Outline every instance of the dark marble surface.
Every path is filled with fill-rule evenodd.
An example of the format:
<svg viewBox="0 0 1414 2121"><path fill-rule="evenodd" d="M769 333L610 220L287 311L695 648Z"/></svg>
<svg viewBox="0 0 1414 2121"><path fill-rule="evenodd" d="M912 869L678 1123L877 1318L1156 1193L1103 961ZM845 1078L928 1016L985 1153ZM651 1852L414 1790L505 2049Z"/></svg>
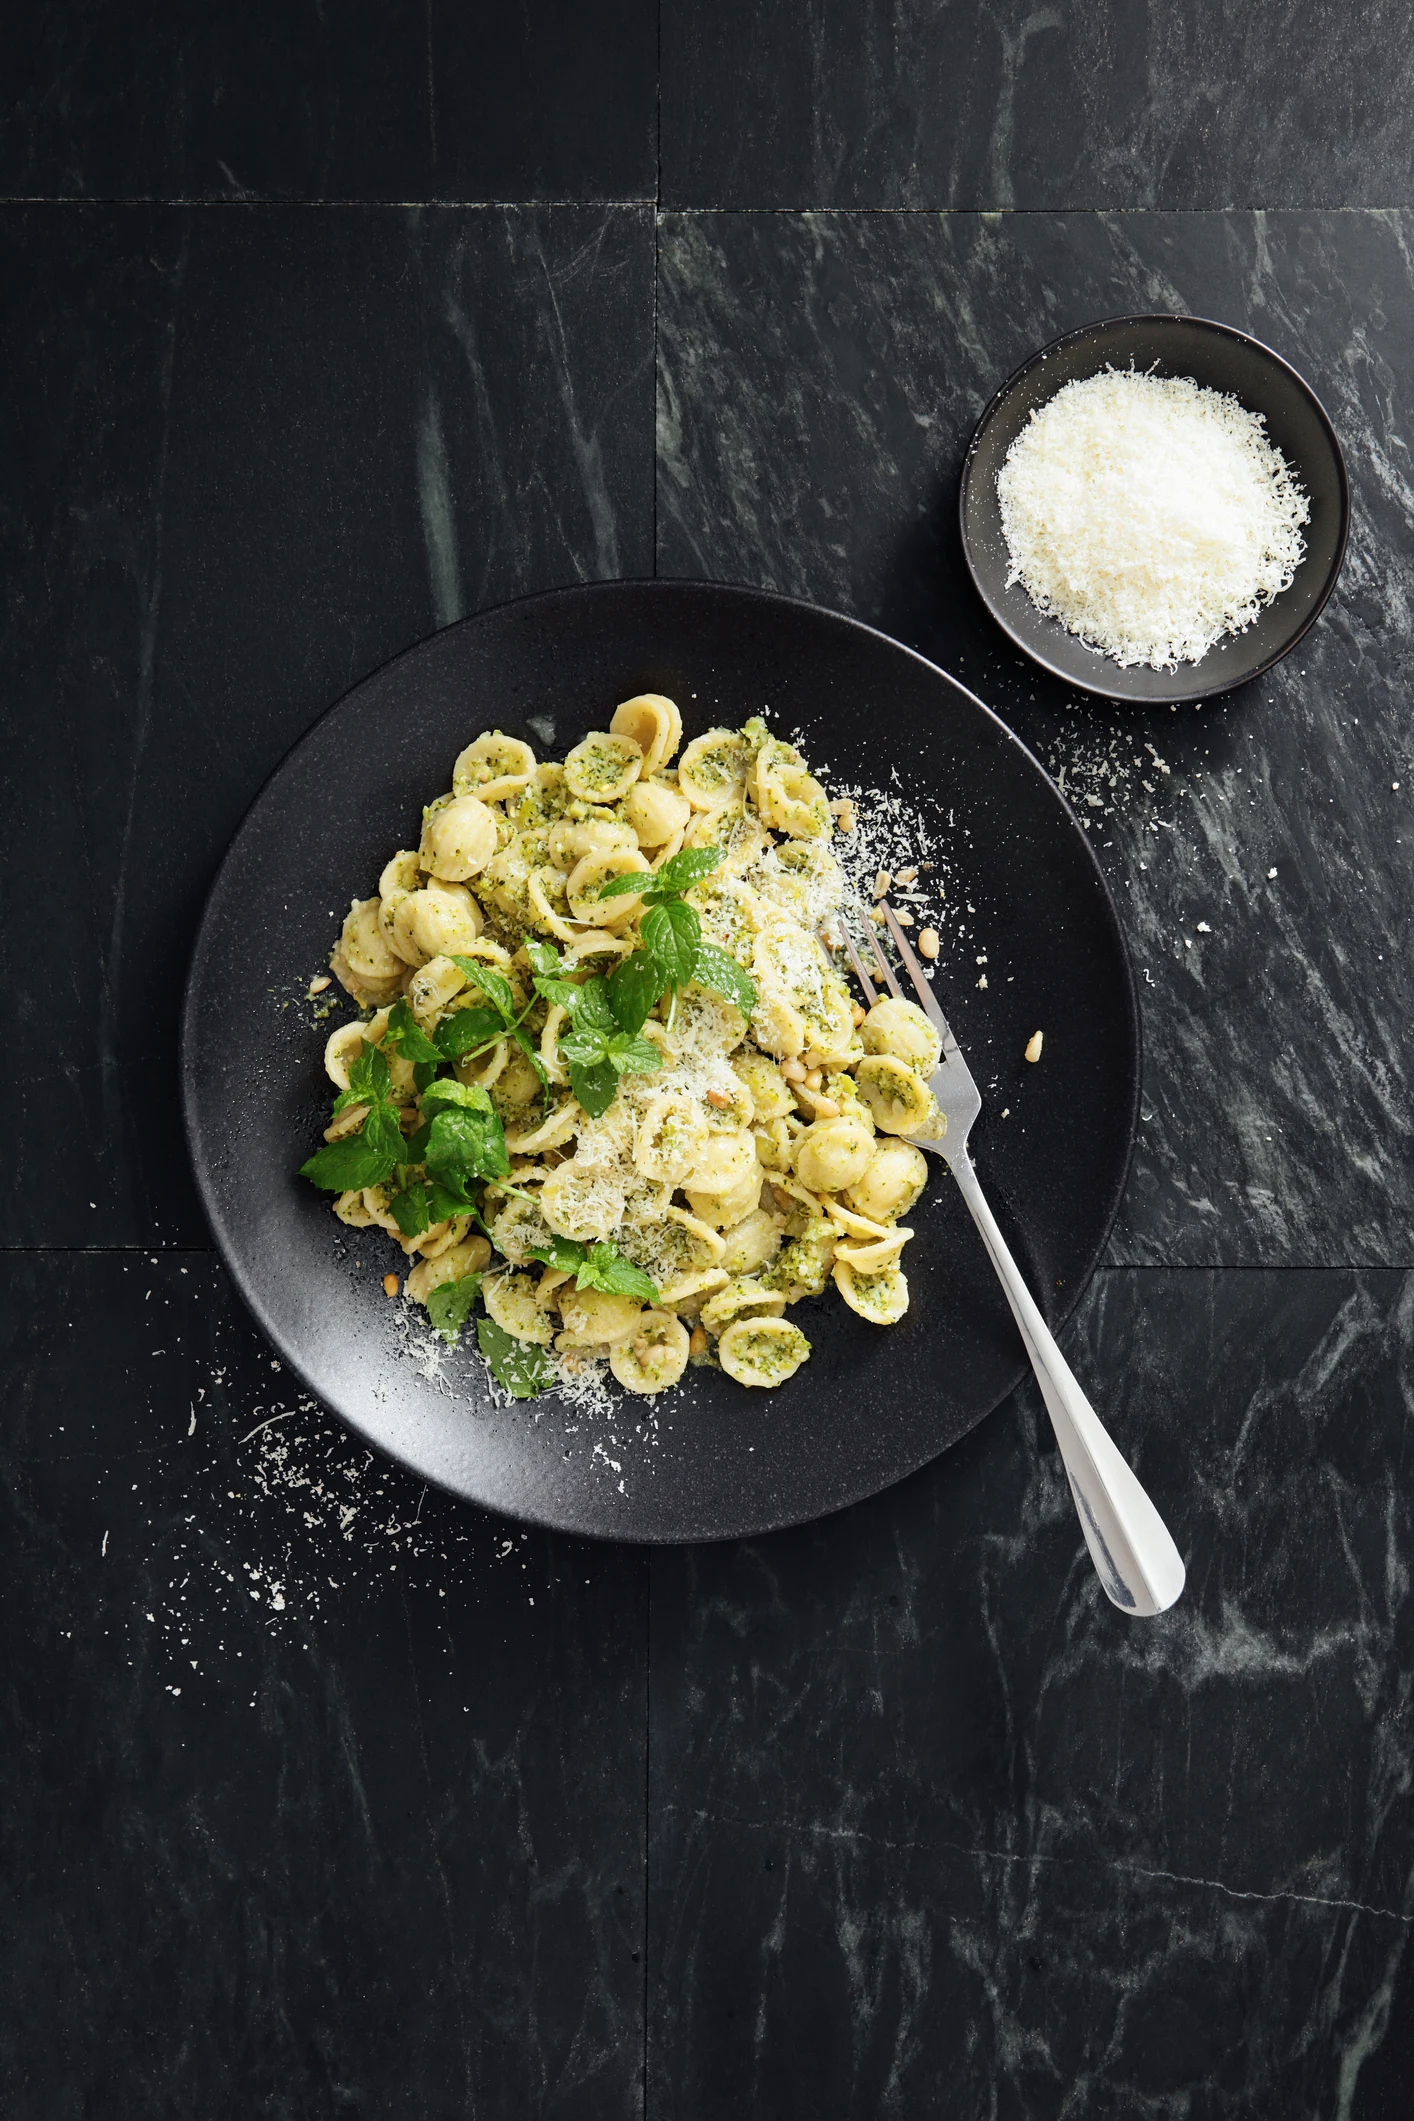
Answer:
<svg viewBox="0 0 1414 2121"><path fill-rule="evenodd" d="M366 1452L295 1388L243 1315L209 1253L23 1255L3 1267L6 1424L0 1451L6 1638L0 2100L7 2115L49 2121L92 2115L306 2120L323 2115L630 2117L641 2110L647 1565L634 1549L580 1545L471 1512Z"/></svg>
<svg viewBox="0 0 1414 2121"><path fill-rule="evenodd" d="M1080 208L1343 206L1407 204L1414 143L1414 65L1405 10L1394 0L1360 0L1341 8L1235 4L1235 0L1064 0L1040 7L1023 0L817 0L807 7L763 7L750 0L665 0L662 18L662 184L666 204L699 207Z"/></svg>
<svg viewBox="0 0 1414 2121"><path fill-rule="evenodd" d="M15 13L6 33L6 85L0 93L0 196L15 198L408 201L618 200L652 198L656 189L657 19L652 0L600 0L590 9L566 0L533 0L498 8L439 0L292 1L185 0L137 11L123 0L61 0Z"/></svg>
<svg viewBox="0 0 1414 2121"><path fill-rule="evenodd" d="M662 1970L650 2019L650 2114L728 2114L1290 2117L1349 2115L1362 2066L1411 1992L1406 1960L1414 1907L1414 1825L1409 1812L1414 1635L1407 1593L1414 1285L1400 1273L1107 1270L1092 1285L1072 1346L1078 1374L1099 1395L1190 1560L1182 1603L1149 1626L1118 1629L1074 1540L1072 1505L1038 1397L1029 1389L941 1465L840 1520L750 1545L653 1557L649 1963Z"/></svg>
<svg viewBox="0 0 1414 2121"><path fill-rule="evenodd" d="M7 278L4 551L7 603L0 676L10 767L25 798L0 850L0 889L19 894L36 873L60 871L43 950L12 924L2 944L6 1035L37 1064L39 1023L60 1066L21 1065L13 1244L207 1243L176 1115L175 1035L180 992L195 922L212 873L246 806L289 746L348 685L418 638L472 609L567 580L651 572L652 222L647 212L582 209L446 211L39 207L0 216L0 268Z"/></svg>
<svg viewBox="0 0 1414 2121"><path fill-rule="evenodd" d="M1414 1009L1404 931L1414 882L1414 747L1410 735L1410 395L1414 385L1414 221L1408 214L958 215L667 215L660 240L658 553L662 572L746 579L852 610L918 646L978 690L1050 765L1088 825L1126 916L1145 1011L1145 1103L1138 1156L1111 1255L1129 1263L1410 1265L1414 1132L1407 1024ZM1152 710L1088 702L1025 663L993 627L965 576L956 521L956 478L968 437L990 394L1035 346L1088 318L1149 308L1198 311L1251 330L1293 361L1326 401L1347 453L1354 495L1351 543L1335 601L1297 652L1264 679L1202 707Z"/></svg>
<svg viewBox="0 0 1414 2121"><path fill-rule="evenodd" d="M1414 1847L1410 1608L1409 691L1412 59L1396 10L960 9L825 0L802 13L681 4L194 13L51 7L10 25L0 153L0 202L6 400L0 439L11 1193L0 1284L6 1679L0 1691L0 2102L8 2121L333 2121L336 2116L1032 2121L1403 2121L1414 2108ZM458 613L554 582L654 568L777 585L861 612L948 662L1062 772L1114 881L1139 964L1149 1050L1145 1131L1122 1223L1070 1341L1074 1361L1190 1556L1186 1600L1158 1624L1128 1625L1098 1595L1032 1393L905 1485L809 1530L737 1547L645 1554L545 1537L425 1492L301 1398L236 1304L201 1225L177 1130L173 1040L184 955L207 878L252 792L310 720L365 671ZM1011 366L1067 323L1138 305L1204 308L1276 344L1324 394L1350 455L1356 525L1338 602L1278 674L1202 712L1118 717L1029 676L960 592L951 485L971 421Z"/></svg>

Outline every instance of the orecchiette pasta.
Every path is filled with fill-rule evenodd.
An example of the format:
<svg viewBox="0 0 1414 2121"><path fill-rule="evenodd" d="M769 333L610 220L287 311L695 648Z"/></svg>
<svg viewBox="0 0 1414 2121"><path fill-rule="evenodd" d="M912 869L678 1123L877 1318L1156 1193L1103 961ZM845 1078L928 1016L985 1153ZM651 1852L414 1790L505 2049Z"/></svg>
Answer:
<svg viewBox="0 0 1414 2121"><path fill-rule="evenodd" d="M778 1388L809 1358L810 1343L787 1309L833 1288L871 1326L896 1322L909 1305L902 1259L928 1166L912 1139L935 1139L943 1124L927 1080L938 1066L939 1038L921 1009L889 997L857 1011L844 975L818 937L844 896L827 794L799 751L756 722L705 731L682 748L682 717L672 699L643 693L624 701L558 763L538 760L529 742L494 728L472 737L454 759L450 790L427 804L417 842L384 860L375 897L352 901L330 964L363 1013L327 1038L323 1065L341 1103L326 1131L335 1214L351 1228L385 1231L411 1263L403 1293L443 1319L452 1288L463 1319L479 1286L482 1347L519 1345L548 1378L601 1359L625 1391L650 1397L679 1383L690 1360L711 1362L744 1387ZM471 1192L449 1179L449 1145L482 1158Z"/></svg>
<svg viewBox="0 0 1414 2121"><path fill-rule="evenodd" d="M464 881L484 869L498 849L497 818L489 806L474 795L459 796L430 814L424 826L420 851L423 864L436 877L446 881Z"/></svg>

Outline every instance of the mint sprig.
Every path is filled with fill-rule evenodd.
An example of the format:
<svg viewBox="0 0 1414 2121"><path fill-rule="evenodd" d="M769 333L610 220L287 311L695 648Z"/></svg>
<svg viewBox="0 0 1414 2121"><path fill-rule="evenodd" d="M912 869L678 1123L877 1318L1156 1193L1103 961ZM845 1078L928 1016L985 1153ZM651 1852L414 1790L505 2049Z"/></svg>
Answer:
<svg viewBox="0 0 1414 2121"><path fill-rule="evenodd" d="M609 1000L607 981L596 977L572 988L574 1000L570 1010L570 1020L561 1035L559 1048L575 1095L585 1111L595 1118L601 1115L613 1101L621 1074L659 1071L663 1058L653 1043L620 1025Z"/></svg>
<svg viewBox="0 0 1414 2121"><path fill-rule="evenodd" d="M419 1146L427 1173L460 1208L471 1208L471 1188L489 1179L503 1179L510 1175L510 1163L502 1123L484 1089L452 1080L438 1080L423 1095L421 1108L427 1139L412 1138Z"/></svg>
<svg viewBox="0 0 1414 2121"><path fill-rule="evenodd" d="M658 1289L647 1274L622 1254L612 1243L601 1241L589 1245L555 1236L547 1247L529 1249L527 1256L562 1272L574 1275L577 1289L591 1288L607 1293L636 1297L645 1302L656 1303L659 1299Z"/></svg>
<svg viewBox="0 0 1414 2121"><path fill-rule="evenodd" d="M617 966L607 982L609 1002L622 1029L637 1033L663 994L696 982L725 996L748 1017L757 1004L756 986L747 973L728 953L702 940L700 915L682 896L719 868L723 858L720 848L686 849L670 859L643 885L637 872L609 879L600 889L600 897L614 897L638 890L646 909L640 923L641 947Z"/></svg>
<svg viewBox="0 0 1414 2121"><path fill-rule="evenodd" d="M351 1065L349 1087L334 1100L334 1116L361 1104L368 1108L360 1131L315 1152L300 1168L300 1174L322 1189L339 1193L381 1185L408 1156L400 1124L398 1104L392 1099L388 1063L378 1048L365 1039L360 1053Z"/></svg>

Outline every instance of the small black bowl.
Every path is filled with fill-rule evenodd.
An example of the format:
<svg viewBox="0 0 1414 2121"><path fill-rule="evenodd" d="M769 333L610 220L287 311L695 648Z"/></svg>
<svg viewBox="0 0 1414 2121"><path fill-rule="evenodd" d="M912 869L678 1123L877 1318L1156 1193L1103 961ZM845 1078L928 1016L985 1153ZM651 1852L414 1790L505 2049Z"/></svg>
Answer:
<svg viewBox="0 0 1414 2121"><path fill-rule="evenodd" d="M1324 408L1304 380L1274 352L1240 331L1206 319L1151 314L1097 322L1062 336L1031 357L995 395L978 424L964 462L960 494L961 537L972 580L989 611L1015 644L1034 661L1069 685L1110 698L1134 702L1184 702L1232 689L1271 668L1301 640L1325 605L1339 574L1349 528L1349 487L1340 445ZM1123 668L1040 612L1020 583L1007 584L1010 560L1001 524L996 479L1011 445L1036 410L1067 383L1130 364L1166 377L1189 377L1201 385L1235 396L1244 407L1265 417L1267 435L1291 466L1311 503L1304 555L1291 586L1271 602L1245 632L1223 638L1201 660L1168 672L1142 665Z"/></svg>

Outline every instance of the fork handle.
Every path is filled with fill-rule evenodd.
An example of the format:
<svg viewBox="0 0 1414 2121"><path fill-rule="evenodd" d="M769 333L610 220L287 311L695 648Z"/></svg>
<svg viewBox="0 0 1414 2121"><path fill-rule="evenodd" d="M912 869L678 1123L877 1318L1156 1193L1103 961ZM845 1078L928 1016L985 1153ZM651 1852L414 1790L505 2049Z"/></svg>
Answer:
<svg viewBox="0 0 1414 2121"><path fill-rule="evenodd" d="M1184 1588L1185 1565L1161 1517L1101 1423L1066 1362L1002 1236L964 1149L950 1164L997 1273L1022 1336L1048 1410L1085 1537L1104 1590L1114 1604L1132 1616L1153 1616L1172 1606Z"/></svg>

